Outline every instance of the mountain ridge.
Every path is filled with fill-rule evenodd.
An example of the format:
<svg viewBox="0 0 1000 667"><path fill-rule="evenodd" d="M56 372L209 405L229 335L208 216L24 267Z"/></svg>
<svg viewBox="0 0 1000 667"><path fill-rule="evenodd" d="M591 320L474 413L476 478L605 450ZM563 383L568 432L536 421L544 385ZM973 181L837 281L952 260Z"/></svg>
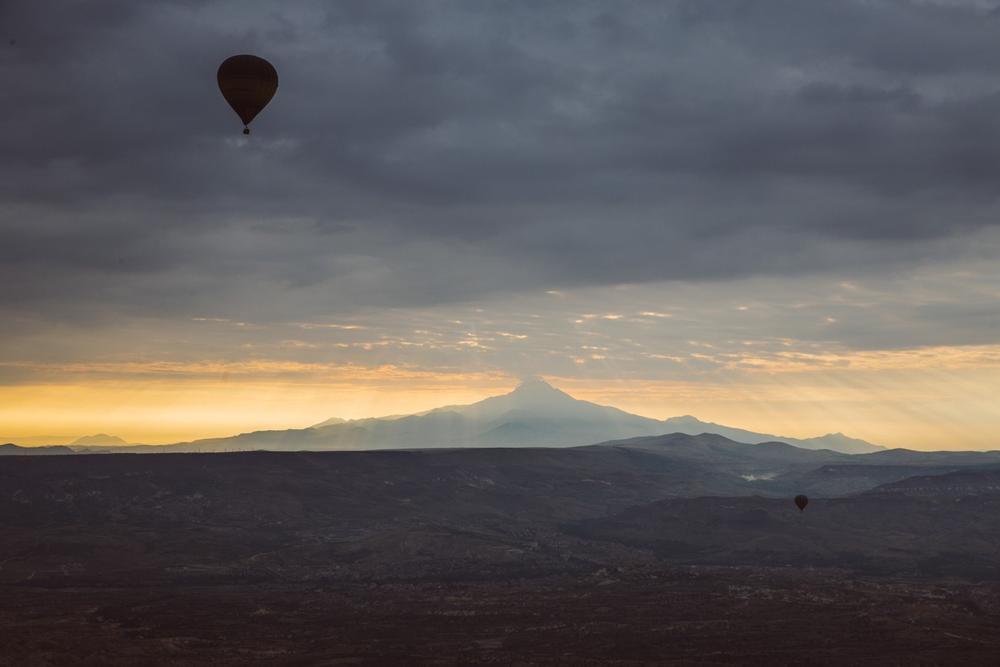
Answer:
<svg viewBox="0 0 1000 667"><path fill-rule="evenodd" d="M702 432L717 433L738 441L750 444L772 441L786 442L805 449L832 449L831 444L837 448L833 451L842 451L846 453L865 453L884 450L885 448L860 439L850 437L840 432L834 432L810 438L800 438L755 432L744 429L702 421L690 415L669 418L664 421L673 431L692 435Z"/></svg>
<svg viewBox="0 0 1000 667"><path fill-rule="evenodd" d="M306 428L258 431L224 437L169 444L114 447L113 451L152 452L244 451L256 449L338 451L378 449L415 449L445 447L571 447L603 442L676 433L691 435L714 433L742 443L783 442L802 449L820 450L827 449L849 454L883 451L883 447L837 434L806 439L786 438L701 421L689 416L660 420L633 414L617 408L577 399L539 378L532 378L522 382L510 392L465 405L449 405L410 415L344 420L333 417ZM86 451L112 451L88 447Z"/></svg>

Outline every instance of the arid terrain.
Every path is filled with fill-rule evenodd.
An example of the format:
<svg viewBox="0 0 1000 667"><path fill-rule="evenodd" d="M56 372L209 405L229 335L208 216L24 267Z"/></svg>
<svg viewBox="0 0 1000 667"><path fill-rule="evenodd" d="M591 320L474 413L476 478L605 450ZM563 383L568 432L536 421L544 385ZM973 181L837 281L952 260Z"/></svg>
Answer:
<svg viewBox="0 0 1000 667"><path fill-rule="evenodd" d="M0 665L310 664L748 664L996 664L1000 640L1000 470L987 454L965 457L894 451L852 456L772 444L745 445L717 436L674 435L571 449L496 449L378 452L255 452L224 454L22 456L0 459ZM797 486L813 490L805 513L790 501Z"/></svg>

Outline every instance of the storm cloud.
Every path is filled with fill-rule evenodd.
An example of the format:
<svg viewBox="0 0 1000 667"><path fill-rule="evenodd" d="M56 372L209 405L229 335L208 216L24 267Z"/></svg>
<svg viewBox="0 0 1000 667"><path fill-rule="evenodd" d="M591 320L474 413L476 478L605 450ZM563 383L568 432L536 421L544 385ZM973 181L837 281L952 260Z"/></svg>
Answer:
<svg viewBox="0 0 1000 667"><path fill-rule="evenodd" d="M0 306L13 333L56 322L106 323L122 318L232 317L268 321L347 316L377 307L432 307L499 295L639 283L710 282L718 294L747 277L866 276L983 256L997 250L997 169L1000 157L1000 15L993 3L918 0L590 2L224 2L52 2L4 3L0 71L5 97L0 147ZM215 68L228 54L259 53L277 65L281 86L247 141L215 86ZM952 317L944 305L920 317Z"/></svg>

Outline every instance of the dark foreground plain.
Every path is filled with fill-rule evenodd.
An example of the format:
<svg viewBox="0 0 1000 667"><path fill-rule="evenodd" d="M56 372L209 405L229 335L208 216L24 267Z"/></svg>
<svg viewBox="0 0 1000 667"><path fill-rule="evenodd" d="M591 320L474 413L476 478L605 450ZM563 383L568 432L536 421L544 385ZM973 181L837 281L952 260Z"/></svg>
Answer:
<svg viewBox="0 0 1000 667"><path fill-rule="evenodd" d="M486 664L996 664L1000 641L1000 473L988 455L970 457L893 452L853 457L772 445L741 445L717 436L668 436L586 448L342 453L266 453L10 457L0 461L0 665ZM788 495L800 486L814 489L805 513L797 512Z"/></svg>

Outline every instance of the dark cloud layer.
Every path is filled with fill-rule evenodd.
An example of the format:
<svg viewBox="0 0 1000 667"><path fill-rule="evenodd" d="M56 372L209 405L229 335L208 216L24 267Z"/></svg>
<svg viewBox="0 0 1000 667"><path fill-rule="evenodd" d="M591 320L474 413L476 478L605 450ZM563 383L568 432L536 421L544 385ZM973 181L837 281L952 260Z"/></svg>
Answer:
<svg viewBox="0 0 1000 667"><path fill-rule="evenodd" d="M0 77L6 98L0 149L0 312L39 320L219 314L268 318L345 314L366 306L427 305L474 298L484 293L667 280L727 280L755 274L796 276L819 271L867 273L934 259L954 259L969 249L961 242L996 228L1000 129L1000 15L985 2L675 0L671 2L386 2L375 0L316 3L48 1L0 4ZM215 68L228 54L254 52L274 62L282 79L278 95L256 122L249 142L215 88Z"/></svg>

